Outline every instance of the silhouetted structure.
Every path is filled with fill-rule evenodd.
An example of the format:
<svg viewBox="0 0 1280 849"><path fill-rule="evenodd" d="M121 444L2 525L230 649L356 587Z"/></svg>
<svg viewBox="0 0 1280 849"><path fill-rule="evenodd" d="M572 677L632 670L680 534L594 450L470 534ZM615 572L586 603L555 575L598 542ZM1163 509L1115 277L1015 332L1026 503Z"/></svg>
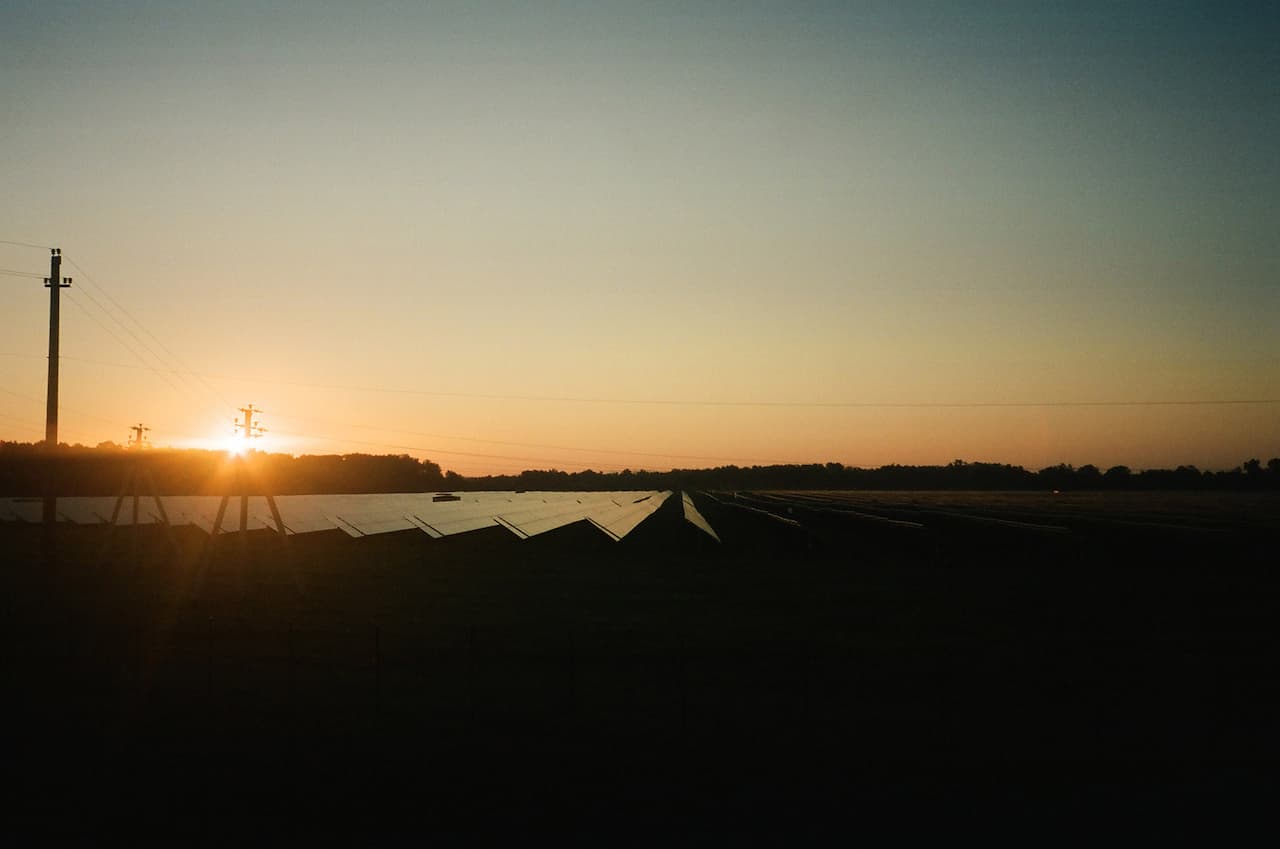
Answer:
<svg viewBox="0 0 1280 849"><path fill-rule="evenodd" d="M247 481L251 474L246 458L238 453L233 459L234 469L234 490L224 492L211 533L211 541L216 538L221 528L230 497L235 494L239 494L239 533L243 545L248 526L248 509L249 489ZM238 431L242 430L246 445L263 435L267 430L254 421L254 415L261 412L251 404L239 411L245 416L243 421L237 419L234 423ZM260 493L265 497L281 540L285 538L286 531L273 495L269 490Z"/></svg>
<svg viewBox="0 0 1280 849"><path fill-rule="evenodd" d="M138 460L148 447L145 433L151 429L140 423L130 427L131 433L128 452L133 461L128 465L109 520L108 534L103 546L104 553L110 544L114 530L118 527L121 509L127 496L131 499L131 519L130 524L133 529L133 540L136 547L140 500L143 495L141 488L144 482L156 510L158 519L164 528L168 543L176 552L177 546L173 536L168 516L151 472Z"/></svg>
<svg viewBox="0 0 1280 849"><path fill-rule="evenodd" d="M44 280L50 291L48 363L45 447L51 452L58 447L58 398L60 351L60 292L62 288L69 288L72 282L70 278L63 279L60 274L61 258L60 248L52 248L50 259L50 276ZM52 527L56 519L56 502L58 483L57 478L49 477L45 481L43 520L46 527Z"/></svg>

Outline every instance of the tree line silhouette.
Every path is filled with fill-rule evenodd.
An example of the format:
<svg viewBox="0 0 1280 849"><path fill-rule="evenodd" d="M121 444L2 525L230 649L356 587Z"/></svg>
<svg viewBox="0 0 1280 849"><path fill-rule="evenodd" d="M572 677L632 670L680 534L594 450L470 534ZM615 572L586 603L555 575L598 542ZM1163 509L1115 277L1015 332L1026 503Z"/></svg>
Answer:
<svg viewBox="0 0 1280 849"><path fill-rule="evenodd" d="M888 490L1245 490L1280 489L1280 458L1273 458L1264 465L1255 459L1227 471L1202 471L1193 466L1135 471L1119 465L1103 471L1091 464L1076 468L1065 463L1032 472L1020 466L991 463L971 463L959 460L945 466L920 466L890 465L877 468L851 467L838 463L680 469L664 472L637 471L603 472L525 471L518 475L467 478L456 488L482 490L530 489L535 490L652 489L736 490L749 489Z"/></svg>
<svg viewBox="0 0 1280 849"><path fill-rule="evenodd" d="M61 445L56 453L46 452L41 444L0 442L0 494L11 496L41 495L46 478L51 472L59 495L116 495L129 469L137 468L149 472L160 494L196 494L224 492L237 483L237 474L244 472L243 480L252 492L269 490L274 494L291 494L435 491L445 487L445 477L438 464L404 455L305 455L296 457L286 454L250 452L242 465L223 451L154 449L128 450L109 442L95 447Z"/></svg>
<svg viewBox="0 0 1280 849"><path fill-rule="evenodd" d="M148 470L160 494L191 494L225 492L243 469L250 490L287 494L511 490L548 490L571 491L647 489L732 490L747 489L992 490L1280 490L1280 458L1251 459L1230 470L1208 471L1184 464L1173 469L1132 470L1124 465L1107 468L1061 464L1033 471L1014 465L957 460L945 466L888 465L877 468L851 467L836 462L742 467L733 465L701 469L597 471L526 470L518 474L469 477L442 470L439 464L405 455L293 455L253 452L241 464L221 451L193 449L127 450L111 442L96 447L62 444L56 452L45 451L40 443L0 442L0 496L39 496L51 472L59 495L111 495L117 493L129 468Z"/></svg>

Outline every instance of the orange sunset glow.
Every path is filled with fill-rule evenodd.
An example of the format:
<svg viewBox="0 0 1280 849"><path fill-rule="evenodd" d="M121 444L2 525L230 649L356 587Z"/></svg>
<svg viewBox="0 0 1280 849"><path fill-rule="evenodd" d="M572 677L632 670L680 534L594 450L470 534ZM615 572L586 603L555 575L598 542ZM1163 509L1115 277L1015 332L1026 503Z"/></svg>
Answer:
<svg viewBox="0 0 1280 849"><path fill-rule="evenodd" d="M269 431L254 448L287 453L408 453L470 476L542 468L612 470L827 461L866 466L984 460L1038 467L1056 463L1224 468L1279 450L1276 245L1266 224L1278 177L1266 130L1275 120L1246 73L1250 55L1187 58L1148 78L1096 61L1074 41L1042 66L1032 45L1051 34L1034 15L981 25L955 43L908 14L813 10L818 26L751 17L720 30L712 12L662 11L600 10L572 20L521 12L412 13L401 28L336 12L282 52L256 53L266 35L178 13L167 43L137 45L101 11L102 35L46 71L26 61L33 44L7 38L3 89L10 93L0 267L10 270L0 328L0 434L21 442L42 438L49 245L64 251L62 441L122 442L127 424L144 419L156 445L224 449L237 407L258 403ZM49 130L72 108L94 138ZM366 32L367 46L351 45L346 26ZM242 58L255 55L251 97Z"/></svg>

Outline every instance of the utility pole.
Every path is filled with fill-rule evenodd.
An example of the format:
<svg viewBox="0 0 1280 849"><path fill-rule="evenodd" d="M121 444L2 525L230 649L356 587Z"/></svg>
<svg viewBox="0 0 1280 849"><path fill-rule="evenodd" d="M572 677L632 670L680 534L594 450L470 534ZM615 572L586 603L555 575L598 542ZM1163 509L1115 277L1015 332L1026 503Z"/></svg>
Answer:
<svg viewBox="0 0 1280 849"><path fill-rule="evenodd" d="M127 444L130 461L127 465L125 475L109 521L107 534L99 556L105 556L109 550L112 537L120 519L120 513L126 497L131 497L132 553L136 564L137 558L139 513L142 484L146 483L157 512L156 516L163 526L170 547L176 553L178 549L167 514L150 470L144 464L142 454L151 446L145 434L151 429L141 422L129 427L130 437Z"/></svg>
<svg viewBox="0 0 1280 849"><path fill-rule="evenodd" d="M267 430L260 425L253 422L254 414L263 412L250 404L244 408L238 408L244 417L243 422L236 420L235 427L239 430L243 430L246 448L252 444L252 440L261 437ZM240 529L242 545L244 543L248 520L248 495L244 475L245 458L240 456L237 460L237 485L241 489L240 506Z"/></svg>
<svg viewBox="0 0 1280 849"><path fill-rule="evenodd" d="M140 423L129 427L131 434L126 446L131 449L143 449L149 447L149 442L145 434L151 429Z"/></svg>
<svg viewBox="0 0 1280 849"><path fill-rule="evenodd" d="M60 290L71 286L71 278L62 278L60 273L61 261L60 249L52 247L50 261L50 276L45 279L45 285L50 291L48 372L45 449L50 454L43 508L43 520L47 530L51 530L56 520L56 485L54 467L51 455L56 451L58 444L58 396L59 360Z"/></svg>
<svg viewBox="0 0 1280 849"><path fill-rule="evenodd" d="M232 490L222 496L210 537L210 553L213 541L221 530L229 500L232 495L238 493L240 498L239 513L239 523L240 543L243 552L247 544L248 512L248 504L250 485L249 477L252 472L248 465L249 459L244 456L235 456L234 461L235 475ZM242 430L247 445L268 431L254 420L254 416L262 412L251 404L238 410L244 415L243 421L237 419L234 423L238 433ZM273 495L268 488L264 487L264 495L281 540L285 540L286 530Z"/></svg>
<svg viewBox="0 0 1280 849"><path fill-rule="evenodd" d="M237 419L234 423L237 432L243 430L243 434L246 441L246 445L251 444L252 439L260 437L268 431L260 425L254 423L253 419L255 414L261 414L262 410L255 408L253 404L249 404L247 407L238 409L244 416L243 422Z"/></svg>
<svg viewBox="0 0 1280 849"><path fill-rule="evenodd" d="M142 451L146 446L145 433L151 429L140 423L129 427L131 434L127 444L129 449L133 451ZM135 527L138 523L139 500L136 477L136 473L133 482L134 488L132 500L132 522ZM113 524L116 517L113 512ZM154 483L152 483L153 495L154 493ZM156 500L159 505L158 495Z"/></svg>

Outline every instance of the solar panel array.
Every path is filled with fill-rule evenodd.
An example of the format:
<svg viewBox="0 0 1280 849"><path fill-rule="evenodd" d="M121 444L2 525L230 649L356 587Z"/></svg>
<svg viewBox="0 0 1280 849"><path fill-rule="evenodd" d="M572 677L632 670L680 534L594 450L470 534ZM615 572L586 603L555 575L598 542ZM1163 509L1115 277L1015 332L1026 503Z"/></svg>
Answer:
<svg viewBox="0 0 1280 849"><path fill-rule="evenodd" d="M586 521L614 540L621 540L665 503L671 491L616 491L612 492L469 492L455 496L439 493L311 495L279 496L275 498L287 533L296 534L338 529L354 538L415 529L439 538L500 525L523 540L577 522ZM171 524L196 526L211 533L222 496L165 496L161 499ZM92 525L109 523L117 498L109 497L67 497L58 499L58 521ZM0 521L40 522L42 502L37 498L0 498ZM248 529L276 528L265 498L253 495L249 500ZM154 500L143 496L138 503L140 525L161 521ZM238 528L238 497L231 498L222 529ZM117 523L132 523L132 500L124 500ZM693 506L685 499L685 513Z"/></svg>
<svg viewBox="0 0 1280 849"><path fill-rule="evenodd" d="M720 543L720 537L705 518L698 510L687 492L682 492L682 508L684 519Z"/></svg>

